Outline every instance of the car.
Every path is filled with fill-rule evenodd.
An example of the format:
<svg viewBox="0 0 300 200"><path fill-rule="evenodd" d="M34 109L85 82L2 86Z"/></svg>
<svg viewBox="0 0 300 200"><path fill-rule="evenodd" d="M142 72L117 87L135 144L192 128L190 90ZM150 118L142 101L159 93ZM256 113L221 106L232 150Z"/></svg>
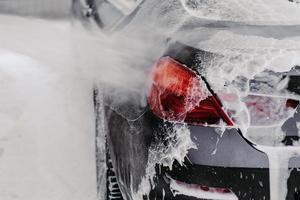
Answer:
<svg viewBox="0 0 300 200"><path fill-rule="evenodd" d="M200 199L229 200L233 199L248 200L283 200L300 200L300 164L298 124L300 120L299 110L300 80L300 67L296 64L288 69L278 70L271 68L256 71L251 77L240 75L230 79L234 70L222 70L225 55L220 51L203 49L190 40L186 41L184 37L189 35L187 30L204 26L201 33L208 37L203 30L207 28L225 29L229 27L235 32L243 33L247 29L251 35L261 35L263 31L273 37L284 38L281 34L273 33L278 24L274 26L248 25L233 22L229 22L225 20L224 24L207 22L193 20L170 38L166 38L166 48L153 64L144 83L146 94L123 86L115 87L104 85L96 87L94 91L94 99L97 127L97 139L102 138L102 143L97 145L99 160L104 159L107 170L105 180L106 199L124 199L128 200L145 199L189 200ZM123 15L122 20L127 25L144 2L137 2L132 10ZM242 64L241 60L249 59L251 52L241 59L239 55L230 57L230 63ZM115 29L121 23L115 23L116 26L99 26L105 31ZM103 174L98 174L98 187L103 189ZM97 5L88 3L87 7L94 10L88 13L95 13ZM286 25L283 30L291 31L298 27ZM248 42L238 54L248 53L246 49L247 45L252 45ZM103 1L116 9L119 8L111 1ZM212 64L218 67L220 73L211 70ZM99 13L92 15L99 24ZM99 152L106 152L105 156L101 156ZM102 162L97 162L100 170ZM258 63L245 63L251 66ZM105 137L105 150L102 149ZM235 39L233 34L228 39ZM117 97L123 97L121 102Z"/></svg>
<svg viewBox="0 0 300 200"><path fill-rule="evenodd" d="M129 0L125 1L119 0L81 0L83 1L78 0L74 0L72 6L73 15L78 18L84 21L92 21L100 28L104 31L115 31L123 27L130 22L130 21L134 16L143 0Z"/></svg>
<svg viewBox="0 0 300 200"><path fill-rule="evenodd" d="M106 110L108 151L111 157L109 170L114 171L113 176L118 182L125 199L132 199L131 188L137 189L145 172L149 155L148 151L153 143L157 145L169 142L168 134L172 134L177 123L187 123L193 141L197 148L188 151L183 164L174 161L171 171L168 167L157 166L157 173L155 181L155 186L149 196L154 199L262 199L270 199L269 164L268 156L255 146L260 145L272 146L268 144L263 144L263 140L254 144L255 139L247 138L239 128L230 128L235 125L230 116L223 110L220 98L214 91L209 88L209 84L205 80L204 82L212 95L201 101L197 107L182 119L179 115L185 112L183 106L184 93L179 95L175 92L187 92L185 87L190 86L186 82L186 76L196 76L196 72L191 70L195 64L195 55L208 55L209 53L179 43L171 44L155 66L156 74L155 86L148 95L148 104L146 110L135 120L129 119L121 115L115 109L115 105L111 106L109 102L114 102L108 98ZM271 116L270 112L279 113L271 107L264 104L278 103L288 113L289 109L297 111L299 102L297 98L291 99L275 96L267 96L258 92L245 97L252 116L259 118L251 121L252 125L249 129L253 128L255 132L261 131L261 138L264 134L266 124L271 126L282 120L287 120L282 127L286 132L281 144L289 147L299 140L298 132L295 128L296 122L300 120L298 112L292 116L288 115L276 116L276 119ZM299 199L299 172L300 160L295 158L291 162L289 167L292 173L288 181L288 188L287 199ZM131 112L142 106L138 104L138 94L130 93L131 98L119 105L118 110L125 110ZM300 95L298 86L300 79L299 72L293 71L293 75L289 74L288 90ZM275 76L270 72L265 72L266 77L257 77L248 83L253 92L259 84L266 84L267 76ZM221 119L228 126L221 135L218 125ZM179 82L174 85L163 85L169 82L168 77L175 78ZM281 80L288 75L282 74L275 74ZM158 90L163 88L163 93L157 96ZM180 194L173 196L175 190ZM263 121L267 116L269 116L269 120ZM201 76L202 80L206 78ZM112 190L110 194L114 194Z"/></svg>

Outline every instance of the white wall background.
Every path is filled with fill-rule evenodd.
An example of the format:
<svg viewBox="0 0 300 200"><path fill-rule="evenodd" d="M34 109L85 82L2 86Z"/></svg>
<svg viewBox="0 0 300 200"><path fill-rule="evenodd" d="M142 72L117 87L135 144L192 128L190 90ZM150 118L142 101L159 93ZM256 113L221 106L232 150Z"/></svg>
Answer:
<svg viewBox="0 0 300 200"><path fill-rule="evenodd" d="M23 15L34 16L38 16L52 18L63 18L67 17L70 13L71 0L0 0L0 13L16 14Z"/></svg>

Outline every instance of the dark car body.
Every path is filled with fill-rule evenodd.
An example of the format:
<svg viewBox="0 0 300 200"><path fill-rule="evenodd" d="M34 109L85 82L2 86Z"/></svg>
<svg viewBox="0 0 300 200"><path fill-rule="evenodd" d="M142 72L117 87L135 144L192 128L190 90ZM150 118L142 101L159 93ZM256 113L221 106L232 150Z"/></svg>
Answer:
<svg viewBox="0 0 300 200"><path fill-rule="evenodd" d="M269 162L266 154L256 149L254 144L245 138L239 129L226 129L223 135L219 135L218 128L196 125L188 125L192 140L197 145L197 149L190 149L186 156L184 164L180 164L175 161L171 170L167 167L157 166L157 175L155 179L155 185L150 194L150 199L200 199L192 195L182 194L174 196L171 182L174 181L186 187L192 187L196 185L200 187L199 191L209 191L217 188L225 194L232 193L239 199L246 200L254 199L257 200L270 199L269 180ZM112 158L112 162L116 172L121 190L126 199L132 199L131 192L133 187L136 191L142 178L145 174L145 170L147 166L148 155L148 151L153 144L163 143L172 128L174 124L161 119L154 114L148 105L140 116L133 120L125 117L110 107L107 102L106 113L106 117L108 125L108 148ZM196 62L195 57L199 58L199 54L207 57L208 53L180 43L176 43L170 45L163 56L169 56L184 64L192 69L198 66L199 60ZM291 175L288 181L288 189L287 200L299 199L300 185L300 176L299 172L300 160L296 158L289 163ZM284 125L289 131L282 143L286 145L291 145L292 141L299 141L298 134L292 134L293 127L300 119L297 113ZM123 107L131 111L139 108L138 101L133 99L139 99L138 95L133 92L127 102L119 106L121 111ZM299 76L293 76L290 80L288 89L295 93L299 93Z"/></svg>
<svg viewBox="0 0 300 200"><path fill-rule="evenodd" d="M177 199L181 200L190 199L226 199L255 200L270 200L270 172L268 155L258 148L258 146L269 146L252 140L246 136L242 129L235 127L226 127L220 135L220 127L216 127L164 119L155 113L149 99L146 106L141 103L150 94L143 94L126 87L103 87L96 89L103 93L102 99L104 103L105 111L107 150L108 179L107 188L107 199L136 199L136 194L139 190L144 178L148 178L151 189L149 193L144 193L144 199ZM217 92L213 90L206 78L204 73L198 73L206 70L204 63L213 62L217 54L194 47L191 43L177 42L178 37L166 38L168 48L160 57L171 59L175 62L186 67L202 79L213 96L222 108L222 103ZM147 170L149 166L149 160L155 148L159 154L160 149L168 146L176 137L170 139L169 135L178 124L186 126L190 133L190 138L196 147L188 150L183 163L175 159L171 168L158 163L155 167L155 175L151 178L147 177ZM111 9L116 9L107 1L98 1L99 9L97 9L97 1L87 1L82 13L82 5L74 7L75 12L81 11L76 15L88 20L93 19L100 28L105 31L116 30L128 24L139 9L139 5L126 16L122 15L118 12L113 19L109 19L104 16L106 11L101 13L101 6ZM232 28L234 32L241 34L248 31L250 36L266 33L271 37L282 39L283 36L273 32L279 27L254 25L250 26L240 23L226 21L222 23L212 23L208 20L200 23L192 20L181 28L181 37L190 37L186 30L195 29L203 25L216 31L220 29ZM286 134L274 147L279 144L283 148L288 148L299 141L298 130L296 124L300 121L298 99L292 99L294 112L292 116L285 118L286 122L279 128ZM289 160L288 167L291 173L287 181L287 200L300 200L300 159L296 157ZM291 71L279 73L273 72L264 72L281 80L288 78L288 82L285 89L290 93L296 96L300 94L300 78L299 67L294 67ZM256 96L265 95L256 90L258 85L270 86L274 88L278 87L264 78L255 77L245 84ZM116 93L123 97L122 103L116 103L109 93ZM287 26L278 28L286 31L293 30L298 26ZM264 134L268 132L272 133L271 129L262 129L258 128L256 132ZM268 98L276 98L275 92L269 91ZM203 33L206 38L211 35ZM96 105L100 98L96 98ZM147 87L147 79L144 86Z"/></svg>

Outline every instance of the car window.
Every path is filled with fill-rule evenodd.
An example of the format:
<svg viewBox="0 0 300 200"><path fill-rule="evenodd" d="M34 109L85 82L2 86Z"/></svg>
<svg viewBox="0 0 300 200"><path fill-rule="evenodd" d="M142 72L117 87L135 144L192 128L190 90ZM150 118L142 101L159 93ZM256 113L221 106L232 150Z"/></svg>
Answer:
<svg viewBox="0 0 300 200"><path fill-rule="evenodd" d="M141 0L93 0L90 6L94 9L94 17L99 26L103 29L108 30L112 30L116 29L121 26L125 24L124 23L128 21L128 19L133 12L138 8L138 5L143 1Z"/></svg>

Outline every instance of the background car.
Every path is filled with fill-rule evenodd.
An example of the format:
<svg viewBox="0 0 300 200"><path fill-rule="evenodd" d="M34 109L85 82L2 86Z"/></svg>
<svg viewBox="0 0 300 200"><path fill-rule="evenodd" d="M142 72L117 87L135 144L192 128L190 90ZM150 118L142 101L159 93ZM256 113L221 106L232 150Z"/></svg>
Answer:
<svg viewBox="0 0 300 200"><path fill-rule="evenodd" d="M105 31L114 31L119 29L126 25L134 16L143 0L97 0L77 1L75 0L72 5L73 11L74 16L81 18L83 20L88 20L90 17L96 24L100 28Z"/></svg>

